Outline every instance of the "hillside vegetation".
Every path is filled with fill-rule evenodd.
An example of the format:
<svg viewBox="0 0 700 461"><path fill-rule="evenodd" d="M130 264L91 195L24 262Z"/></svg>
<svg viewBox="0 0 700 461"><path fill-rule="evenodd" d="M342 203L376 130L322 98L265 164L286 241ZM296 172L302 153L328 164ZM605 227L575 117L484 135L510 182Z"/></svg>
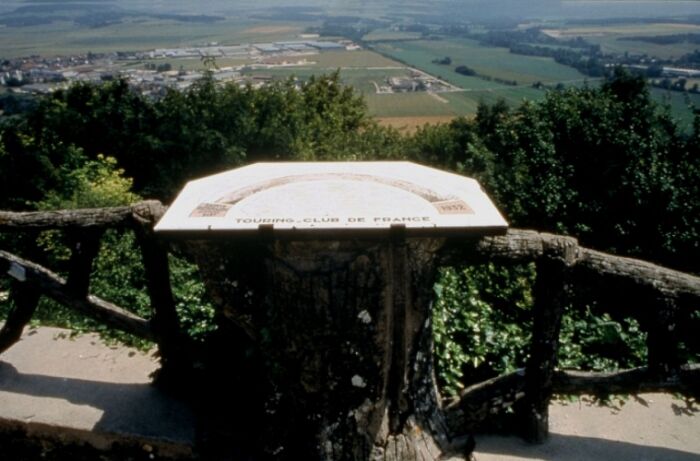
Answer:
<svg viewBox="0 0 700 461"><path fill-rule="evenodd" d="M256 161L407 159L478 178L512 225L575 235L588 247L642 258L687 271L700 273L700 116L696 114L693 133L684 135L666 109L655 104L643 79L619 71L598 88L585 87L547 92L542 102L526 102L512 108L501 102L479 105L475 119L458 118L448 124L423 127L410 136L379 125L369 117L362 97L351 88L340 85L338 74L310 78L298 91L291 80L260 89L216 84L207 77L184 93L173 91L157 101L132 92L123 80L99 85L78 84L45 98L33 107L6 112L0 121L0 209L22 210L115 205L144 197L170 201L187 180ZM488 266L445 269L436 287L436 339L443 386L451 392L467 381L522 365L532 302L533 268L528 266L511 269ZM562 364L597 369L638 364L643 358L643 334L635 320L610 317L608 308L583 298L571 307L562 334ZM104 247L97 264L95 290L101 295L137 309L147 309L138 259L130 245L131 235L114 235ZM205 298L194 266L181 257L172 260L182 321L194 337L203 338L213 329L213 310ZM38 239L52 268L65 269L66 255L61 239L48 233ZM679 322L685 355L692 360L698 359L697 317ZM27 255L32 242L4 236L2 247ZM55 314L56 306L46 305L45 318L82 325L82 321Z"/></svg>

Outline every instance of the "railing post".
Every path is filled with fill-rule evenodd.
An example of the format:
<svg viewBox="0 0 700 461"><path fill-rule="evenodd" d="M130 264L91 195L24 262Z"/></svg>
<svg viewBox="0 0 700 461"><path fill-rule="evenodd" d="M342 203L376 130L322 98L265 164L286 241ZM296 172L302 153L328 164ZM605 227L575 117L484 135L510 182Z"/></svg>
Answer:
<svg viewBox="0 0 700 461"><path fill-rule="evenodd" d="M652 303L649 316L647 340L648 356L648 368L651 375L658 378L667 379L677 376L680 372L679 339L676 333L678 318L678 307L674 298L670 296L659 295L650 297Z"/></svg>
<svg viewBox="0 0 700 461"><path fill-rule="evenodd" d="M557 359L558 344L562 318L565 307L565 287L567 267L561 260L544 258L537 262L537 276L534 289L533 326L533 334L530 353L525 372L525 396L516 407L525 439L534 443L543 443L548 436L548 408L552 393L552 382Z"/></svg>
<svg viewBox="0 0 700 461"><path fill-rule="evenodd" d="M97 256L100 248L100 241L103 234L103 230L93 230L91 231L73 232L69 237L71 248L71 253L69 273L66 285L66 289L72 293L75 297L84 298L89 294L90 278L94 260Z"/></svg>
<svg viewBox="0 0 700 461"><path fill-rule="evenodd" d="M159 347L162 368L159 377L164 373L179 373L186 369L188 365L187 349L185 339L181 333L170 281L170 273L166 243L156 238L151 229L143 227L136 229L137 237L140 245L147 283L147 287L151 303L153 315L151 322L153 331Z"/></svg>
<svg viewBox="0 0 700 461"><path fill-rule="evenodd" d="M14 308L10 312L5 323L0 331L0 354L5 351L19 340L25 326L27 325L35 311L39 301L40 295L39 290L35 289L19 280L22 276L17 274L18 279L12 282L10 297L14 304Z"/></svg>

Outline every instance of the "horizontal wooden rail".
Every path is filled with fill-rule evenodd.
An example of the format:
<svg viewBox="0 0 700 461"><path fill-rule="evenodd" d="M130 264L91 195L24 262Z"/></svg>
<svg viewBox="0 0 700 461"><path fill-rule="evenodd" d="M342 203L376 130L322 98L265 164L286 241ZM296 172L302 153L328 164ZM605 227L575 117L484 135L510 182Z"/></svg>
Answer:
<svg viewBox="0 0 700 461"><path fill-rule="evenodd" d="M0 250L0 272L11 276L17 282L28 285L32 289L37 290L42 294L79 311L88 316L115 328L135 335L139 337L151 340L155 339L150 323L146 320L118 306L93 295L88 295L84 297L76 296L66 284L65 280L42 266L26 260L7 252Z"/></svg>
<svg viewBox="0 0 700 461"><path fill-rule="evenodd" d="M577 269L614 279L621 279L662 292L666 296L700 298L700 277L670 269L637 259L613 255L580 246L576 238L521 229L509 229L505 235L499 236L482 237L467 243L457 238L447 244L442 261L446 264L501 260L516 262L529 262L544 258L558 260ZM29 230L127 227L137 224L153 224L164 214L166 207L157 201L151 200L124 207L31 212L0 212L0 231L18 231Z"/></svg>
<svg viewBox="0 0 700 461"><path fill-rule="evenodd" d="M60 229L109 228L130 227L136 224L148 224L153 225L165 213L165 207L158 201L153 200L140 202L130 206L103 208L67 210L27 212L18 212L0 211L0 231L14 231Z"/></svg>
<svg viewBox="0 0 700 461"><path fill-rule="evenodd" d="M469 263L495 261L528 262L544 259L557 260L577 271L578 276L592 275L603 276L611 282L620 281L648 288L667 296L682 298L691 298L695 303L700 297L700 277L674 270L637 259L609 254L580 246L576 238L521 229L509 229L505 235L497 236L483 237L469 244L455 240L451 241L445 248L443 262L447 264Z"/></svg>
<svg viewBox="0 0 700 461"><path fill-rule="evenodd" d="M598 395L621 394L634 394L642 392L677 392L700 395L700 364L690 364L682 366L679 374L671 378L661 379L646 367L642 367L614 372L592 372L561 370L555 372L553 378L553 392L558 394L579 395L585 394ZM512 406L524 397L526 380L524 368L471 386L464 390L459 397L448 399L444 402L445 412L448 424L456 435L475 429L488 418Z"/></svg>

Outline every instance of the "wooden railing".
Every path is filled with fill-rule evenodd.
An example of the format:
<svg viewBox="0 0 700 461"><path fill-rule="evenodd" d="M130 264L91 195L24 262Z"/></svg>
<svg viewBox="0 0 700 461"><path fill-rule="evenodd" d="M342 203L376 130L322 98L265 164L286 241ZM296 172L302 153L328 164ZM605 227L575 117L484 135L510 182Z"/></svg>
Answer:
<svg viewBox="0 0 700 461"><path fill-rule="evenodd" d="M553 392L571 394L594 393L632 393L646 391L671 391L700 396L700 364L680 364L678 345L681 338L675 333L679 318L687 318L690 311L700 310L700 278L636 259L612 255L582 247L575 238L525 230L511 229L503 236L483 238L469 245L455 241L445 254L445 263L500 261L504 263L535 262L537 271L534 293L533 332L529 358L524 369L466 388L459 397L446 403L445 410L453 431L462 432L477 426L490 415L512 405L519 416L525 438L534 442L542 442L548 435L548 407ZM556 370L558 343L564 309L568 301L566 287L591 291L597 300L610 305L634 306L631 310L647 327L648 363L646 367L609 373L594 373Z"/></svg>
<svg viewBox="0 0 700 461"><path fill-rule="evenodd" d="M535 262L537 270L532 340L529 358L524 369L471 386L459 397L446 402L444 408L450 426L455 435L474 429L494 412L512 405L521 417L526 438L535 441L545 440L548 430L547 408L553 392L576 393L612 392L625 393L665 390L700 395L700 365L680 364L678 350L678 337L674 332L678 319L700 308L700 278L632 258L620 257L581 247L574 238L511 228L506 235L448 242L443 251L443 265L492 261L506 263ZM0 354L16 342L35 311L40 296L44 295L113 327L157 342L165 366L183 363L183 336L180 331L170 284L167 244L153 236L153 226L165 210L159 202L149 201L126 207L46 212L0 212L0 232L32 233L55 228L66 233L73 245L67 281L38 264L0 250L0 272L13 278L10 295L15 305L0 332ZM592 373L556 370L558 339L567 298L567 286L585 287L594 291L597 299L633 305L648 327L648 363L646 367L609 373ZM104 231L110 228L128 228L136 233L143 260L153 314L150 320L141 318L123 308L89 294L90 274Z"/></svg>
<svg viewBox="0 0 700 461"><path fill-rule="evenodd" d="M71 248L68 276L66 280L42 266L0 249L0 272L13 278L9 296L14 304L14 309L10 312L0 333L0 354L18 341L24 328L36 310L40 296L46 296L66 306L117 329L145 339L153 340L158 344L163 368L171 370L183 365L185 341L180 331L171 288L167 245L154 237L153 226L166 210L158 201L146 201L131 206L95 209L65 210L41 212L0 212L0 232L20 232L36 235L42 230L60 230L66 234ZM135 232L142 257L152 310L151 320L144 319L123 308L89 293L90 279L93 263L99 252L101 238L107 229L129 229Z"/></svg>

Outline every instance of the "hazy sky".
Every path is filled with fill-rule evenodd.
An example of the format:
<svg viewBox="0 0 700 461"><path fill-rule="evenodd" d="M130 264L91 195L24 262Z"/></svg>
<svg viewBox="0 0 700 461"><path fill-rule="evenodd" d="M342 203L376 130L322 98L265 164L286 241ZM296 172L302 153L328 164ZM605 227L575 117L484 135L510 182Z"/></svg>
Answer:
<svg viewBox="0 0 700 461"><path fill-rule="evenodd" d="M258 9L273 9L294 6L310 6L322 8L325 12L333 14L370 13L388 9L393 12L420 12L433 15L448 15L457 20L472 18L477 19L487 17L533 18L560 18L643 17L700 14L700 0L687 0L683 1L669 0L645 1L623 0L610 1L602 0L428 0L421 1L383 0L204 0L0 0L0 12L11 11L20 6L33 5L53 5L62 3L115 5L124 8L169 13L232 14Z"/></svg>

